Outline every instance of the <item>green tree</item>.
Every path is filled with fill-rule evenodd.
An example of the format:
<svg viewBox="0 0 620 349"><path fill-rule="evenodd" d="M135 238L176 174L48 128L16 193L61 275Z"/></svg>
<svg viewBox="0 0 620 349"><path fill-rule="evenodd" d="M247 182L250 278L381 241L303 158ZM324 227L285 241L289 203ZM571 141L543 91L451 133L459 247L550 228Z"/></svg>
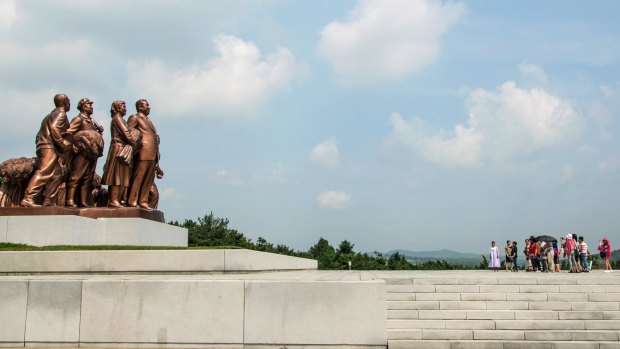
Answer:
<svg viewBox="0 0 620 349"><path fill-rule="evenodd" d="M383 270L387 268L387 262L381 253L375 251L372 256L366 253L358 253L354 255L352 262L352 268L358 270Z"/></svg>
<svg viewBox="0 0 620 349"><path fill-rule="evenodd" d="M406 260L406 257L398 252L396 252L389 256L387 263L387 266L389 270L409 270L414 269L414 267L411 263Z"/></svg>
<svg viewBox="0 0 620 349"><path fill-rule="evenodd" d="M332 269L334 265L334 262L336 254L335 249L331 246L327 240L321 237L317 243L311 247L308 252L310 256L318 261L318 269Z"/></svg>
<svg viewBox="0 0 620 349"><path fill-rule="evenodd" d="M485 255L482 255L483 260L479 266L480 267L478 268L483 270L488 268L488 260L487 260Z"/></svg>
<svg viewBox="0 0 620 349"><path fill-rule="evenodd" d="M202 218L198 218L197 222L190 220L186 220L181 226L188 229L188 246L236 246L246 248L255 248L254 244L241 233L228 227L229 219L216 217L212 212Z"/></svg>
<svg viewBox="0 0 620 349"><path fill-rule="evenodd" d="M262 237L258 237L257 241L255 245L257 250L260 251L268 252L272 252L275 250L273 244L269 243L267 240Z"/></svg>
<svg viewBox="0 0 620 349"><path fill-rule="evenodd" d="M344 254L349 254L353 253L353 250L354 244L353 244L347 240L343 240L340 244L338 250L339 253Z"/></svg>
<svg viewBox="0 0 620 349"><path fill-rule="evenodd" d="M463 269L474 268L461 265L454 265L442 260L425 260L420 263L412 264L403 254L395 253L386 258L383 254L376 251L371 254L354 251L354 244L347 240L343 240L336 250L326 239L322 238L306 252L297 251L283 244L274 245L262 237L258 237L256 243L238 231L229 227L229 219L216 217L211 211L209 214L195 220L188 219L181 223L177 221L168 223L173 225L188 228L188 238L189 246L233 246L267 252L316 259L319 269L339 269L344 270L348 269L348 262L351 261L352 269L359 270L442 270ZM483 255L483 261L479 268L486 269L487 258Z"/></svg>
<svg viewBox="0 0 620 349"><path fill-rule="evenodd" d="M374 251L373 253L374 255L373 259L377 265L380 265L384 267L380 269L385 269L386 265L387 265L387 261L382 253L378 252L379 251Z"/></svg>
<svg viewBox="0 0 620 349"><path fill-rule="evenodd" d="M601 268L601 264L604 265L604 262L602 258L597 254L598 255L589 255L587 259L588 261L592 263L592 270L600 269Z"/></svg>
<svg viewBox="0 0 620 349"><path fill-rule="evenodd" d="M331 266L335 269L340 269L345 270L349 268L349 262L353 263L352 264L352 269L356 269L360 268L356 265L354 267L353 262L354 258L356 255L353 249L354 244L353 244L347 240L343 240L339 245L338 249L336 251L335 258Z"/></svg>

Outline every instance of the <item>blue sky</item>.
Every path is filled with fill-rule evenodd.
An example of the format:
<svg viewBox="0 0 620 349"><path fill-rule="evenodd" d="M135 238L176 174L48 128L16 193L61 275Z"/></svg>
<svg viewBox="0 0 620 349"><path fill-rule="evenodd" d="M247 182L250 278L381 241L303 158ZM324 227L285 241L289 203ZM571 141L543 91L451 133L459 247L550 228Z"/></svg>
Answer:
<svg viewBox="0 0 620 349"><path fill-rule="evenodd" d="M261 237L305 251L322 236L334 244L348 238L362 251L455 249L470 252L486 251L490 241L522 240L529 235L579 233L592 243L604 236L619 240L620 155L618 149L620 98L620 28L617 23L618 1L522 1L518 2L402 0L382 1L91 1L63 0L52 1L0 0L0 102L3 106L0 159L34 155L34 137L41 119L52 109L52 95L65 91L74 102L85 96L94 101L95 119L108 126L110 105L116 99L126 100L131 113L135 99L148 98L161 138L162 166L166 175L158 184L162 196L160 208L169 220L193 219L210 212L231 219L231 226L253 238Z"/></svg>

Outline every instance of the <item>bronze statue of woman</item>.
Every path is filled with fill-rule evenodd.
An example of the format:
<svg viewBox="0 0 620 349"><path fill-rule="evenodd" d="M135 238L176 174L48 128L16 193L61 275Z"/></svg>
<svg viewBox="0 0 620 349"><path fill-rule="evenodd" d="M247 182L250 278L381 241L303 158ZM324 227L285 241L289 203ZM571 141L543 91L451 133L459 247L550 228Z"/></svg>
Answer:
<svg viewBox="0 0 620 349"><path fill-rule="evenodd" d="M115 208L123 207L121 200L123 193L127 191L130 183L133 152L139 141L139 133L130 129L127 123L123 118L126 114L126 105L124 101L119 100L112 102L111 111L111 141L106 163L105 163L102 183L109 186L109 197L108 206Z"/></svg>

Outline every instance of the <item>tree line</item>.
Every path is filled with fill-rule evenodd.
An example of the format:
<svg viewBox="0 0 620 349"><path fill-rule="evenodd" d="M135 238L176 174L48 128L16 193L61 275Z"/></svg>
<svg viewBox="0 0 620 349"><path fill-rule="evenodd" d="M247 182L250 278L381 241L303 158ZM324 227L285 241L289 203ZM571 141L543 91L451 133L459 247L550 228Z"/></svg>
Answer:
<svg viewBox="0 0 620 349"><path fill-rule="evenodd" d="M347 240L341 241L337 248L333 246L325 239L321 237L318 242L305 251L295 250L283 244L274 244L259 236L255 242L248 238L242 233L229 227L229 219L217 217L211 212L203 217L196 220L188 219L181 223L177 221L170 222L170 224L188 229L188 247L210 246L235 247L318 260L318 268L324 270L348 270L351 262L351 269L358 270L453 270L487 268L482 264L477 267L449 263L444 260L430 260L419 263L412 263L403 255L397 252L388 256L376 251L372 253L354 251L354 244Z"/></svg>

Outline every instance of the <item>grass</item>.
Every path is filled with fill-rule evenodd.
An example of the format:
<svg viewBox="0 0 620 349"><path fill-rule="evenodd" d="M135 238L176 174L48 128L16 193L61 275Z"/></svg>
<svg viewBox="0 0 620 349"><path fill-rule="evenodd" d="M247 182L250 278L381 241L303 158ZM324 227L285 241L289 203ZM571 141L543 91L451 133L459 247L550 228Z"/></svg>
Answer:
<svg viewBox="0 0 620 349"><path fill-rule="evenodd" d="M7 243L0 243L0 251L79 251L102 250L193 250L226 249L239 249L239 247L233 246L209 246L187 247L159 246L136 246L114 245L100 245L94 246L90 245L82 246L55 245L47 246L35 246L23 244Z"/></svg>

